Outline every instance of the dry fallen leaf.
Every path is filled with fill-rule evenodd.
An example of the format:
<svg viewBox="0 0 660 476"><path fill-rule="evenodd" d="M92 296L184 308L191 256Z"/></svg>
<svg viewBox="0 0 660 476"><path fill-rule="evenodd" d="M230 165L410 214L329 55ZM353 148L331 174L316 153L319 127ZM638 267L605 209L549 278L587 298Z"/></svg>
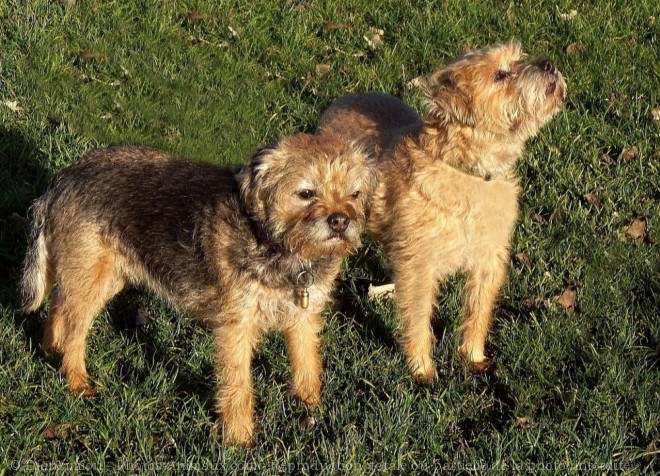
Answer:
<svg viewBox="0 0 660 476"><path fill-rule="evenodd" d="M7 107L13 112L20 115L24 112L23 108L17 100L7 100L2 103Z"/></svg>
<svg viewBox="0 0 660 476"><path fill-rule="evenodd" d="M369 39L369 37L365 35L364 38L367 43L368 44L370 49L374 50L374 51L382 46L383 42L382 38L380 34L373 34Z"/></svg>
<svg viewBox="0 0 660 476"><path fill-rule="evenodd" d="M636 242L640 243L644 241L646 234L646 222L643 218L641 219L634 219L628 227L627 226L626 233L627 235Z"/></svg>
<svg viewBox="0 0 660 476"><path fill-rule="evenodd" d="M332 67L328 64L317 64L315 68L315 74L317 78L319 78L327 74L331 71Z"/></svg>
<svg viewBox="0 0 660 476"><path fill-rule="evenodd" d="M657 455L660 451L660 437L655 437L650 441L646 447L644 455L644 460L647 464L651 462Z"/></svg>
<svg viewBox="0 0 660 476"><path fill-rule="evenodd" d="M584 195L585 200L590 204L594 206L597 209L601 209L602 205L600 201L596 195L592 193L588 193Z"/></svg>
<svg viewBox="0 0 660 476"><path fill-rule="evenodd" d="M562 294L557 297L556 301L560 306L569 311L574 312L576 308L576 300L577 294L575 289L571 288L567 288L563 290Z"/></svg>
<svg viewBox="0 0 660 476"><path fill-rule="evenodd" d="M348 25L342 23L324 22L322 26L323 31L330 32L330 31L341 30L346 30L349 28Z"/></svg>
<svg viewBox="0 0 660 476"><path fill-rule="evenodd" d="M311 428L315 426L316 424L316 419L312 416L308 416L304 418L303 418L301 422L301 426L304 428Z"/></svg>
<svg viewBox="0 0 660 476"><path fill-rule="evenodd" d="M383 285L375 286L370 283L368 290L368 298L371 300L375 300L381 298L393 298L395 291L395 285L392 283Z"/></svg>
<svg viewBox="0 0 660 476"><path fill-rule="evenodd" d="M637 146L633 146L623 150L621 153L621 159L626 160L632 159L636 158L639 154L639 149Z"/></svg>
<svg viewBox="0 0 660 476"><path fill-rule="evenodd" d="M573 9L566 13L560 13L559 15L563 20L567 20L569 21L574 19L578 14L577 10Z"/></svg>
<svg viewBox="0 0 660 476"><path fill-rule="evenodd" d="M658 108L655 108L651 111L652 117L654 121L660 121L660 107L656 107Z"/></svg>
<svg viewBox="0 0 660 476"><path fill-rule="evenodd" d="M59 428L60 430L60 425L57 425L57 424L52 426L45 429L41 434L42 437L46 440L53 440L59 437L58 432Z"/></svg>
<svg viewBox="0 0 660 476"><path fill-rule="evenodd" d="M95 60L104 59L106 56L103 54L95 52L89 51L80 51L77 56L78 60L82 62L90 62Z"/></svg>
<svg viewBox="0 0 660 476"><path fill-rule="evenodd" d="M218 17L214 15L210 14L204 14L196 12L190 12L186 17L185 21L188 23L192 23L209 20L214 21L218 19Z"/></svg>
<svg viewBox="0 0 660 476"><path fill-rule="evenodd" d="M545 302L542 298L538 297L532 297L528 298L525 298L522 302L523 307L527 308L528 309L539 309L544 307L545 306Z"/></svg>
<svg viewBox="0 0 660 476"><path fill-rule="evenodd" d="M415 88L422 88L426 86L427 84L426 78L421 75L414 78L406 83L406 88L410 89Z"/></svg>
<svg viewBox="0 0 660 476"><path fill-rule="evenodd" d="M615 161L612 158L608 153L604 153L599 156L599 158L600 162L606 164L606 165L610 165L614 164Z"/></svg>
<svg viewBox="0 0 660 476"><path fill-rule="evenodd" d="M535 213L534 215L533 213L532 220L535 222L544 225L548 223L548 222L544 217L537 213Z"/></svg>
<svg viewBox="0 0 660 476"><path fill-rule="evenodd" d="M568 46L566 50L566 51L569 56L573 56L578 54L583 53L586 51L586 47L580 43L573 43L569 45Z"/></svg>
<svg viewBox="0 0 660 476"><path fill-rule="evenodd" d="M515 255L517 261L527 267L530 268L532 267L532 262L528 255L524 252L520 252Z"/></svg>
<svg viewBox="0 0 660 476"><path fill-rule="evenodd" d="M529 428L530 424L530 420L529 417L523 416L525 417L518 417L516 420L516 427L521 430L525 430Z"/></svg>

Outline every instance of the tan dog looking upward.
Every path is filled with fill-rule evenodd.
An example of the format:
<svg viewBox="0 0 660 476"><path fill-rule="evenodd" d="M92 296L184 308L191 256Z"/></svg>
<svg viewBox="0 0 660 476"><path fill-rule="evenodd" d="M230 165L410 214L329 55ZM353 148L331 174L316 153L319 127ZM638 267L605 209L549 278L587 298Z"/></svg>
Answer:
<svg viewBox="0 0 660 476"><path fill-rule="evenodd" d="M460 352L476 368L487 366L485 344L497 295L506 278L510 241L517 217L519 188L513 169L527 141L560 110L566 93L566 84L561 74L549 60L542 58L528 60L517 42L489 47L469 54L432 74L428 80L425 117L422 121L413 110L394 97L376 93L360 93L344 96L333 103L320 120L318 135L337 134L347 141L361 143L378 161L379 185L374 197L368 229L385 247L393 269L397 305L402 322L401 345L414 377L429 383L436 376L432 359L432 334L430 320L439 282L457 272L467 272L466 301L467 315L463 325Z"/></svg>

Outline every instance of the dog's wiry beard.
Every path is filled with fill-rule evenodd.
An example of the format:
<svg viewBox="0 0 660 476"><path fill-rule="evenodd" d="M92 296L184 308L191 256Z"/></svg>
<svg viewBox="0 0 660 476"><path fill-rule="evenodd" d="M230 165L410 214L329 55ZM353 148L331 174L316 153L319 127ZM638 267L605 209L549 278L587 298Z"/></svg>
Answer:
<svg viewBox="0 0 660 476"><path fill-rule="evenodd" d="M360 237L358 228L352 221L343 233L335 233L328 227L326 217L291 223L289 227L276 235L287 252L298 255L303 259L310 260L328 256L344 256L353 252L360 246Z"/></svg>
<svg viewBox="0 0 660 476"><path fill-rule="evenodd" d="M520 118L518 122L520 126L517 131L523 140L530 138L558 112L563 102L565 91L565 84L561 74L553 75L538 71L534 65L526 65L519 76L517 87L519 92L517 104L512 104L513 108L518 110Z"/></svg>

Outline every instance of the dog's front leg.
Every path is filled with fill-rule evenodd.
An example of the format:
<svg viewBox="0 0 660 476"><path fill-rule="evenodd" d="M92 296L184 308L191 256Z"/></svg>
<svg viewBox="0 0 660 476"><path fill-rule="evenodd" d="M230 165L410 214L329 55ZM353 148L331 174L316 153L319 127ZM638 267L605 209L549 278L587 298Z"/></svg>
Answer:
<svg viewBox="0 0 660 476"><path fill-rule="evenodd" d="M506 278L506 270L508 261L506 249L486 255L470 269L466 289L466 319L462 327L463 336L460 351L464 358L477 370L484 370L488 365L488 360L485 354L485 345L492 318L493 310L499 291Z"/></svg>
<svg viewBox="0 0 660 476"><path fill-rule="evenodd" d="M428 255L420 253L412 259L396 255L391 259L394 268L395 294L397 305L401 320L400 343L410 369L415 379L425 384L430 384L435 378L435 369L432 358L432 350L434 338L430 325L438 283L434 275L435 263L428 259Z"/></svg>
<svg viewBox="0 0 660 476"><path fill-rule="evenodd" d="M253 351L258 339L258 329L255 316L250 316L245 312L232 319L226 320L213 330L217 349L218 360L216 364L216 372L219 386L216 397L216 408L220 418L218 429L223 431L223 438L226 443L248 446L252 443L254 428L254 401L251 378L251 366Z"/></svg>
<svg viewBox="0 0 660 476"><path fill-rule="evenodd" d="M319 351L320 343L319 334L324 324L319 313L301 312L300 318L292 325L283 330L291 364L292 371L291 382L291 392L308 405L315 405L320 404L321 397L320 393L321 385L322 359Z"/></svg>

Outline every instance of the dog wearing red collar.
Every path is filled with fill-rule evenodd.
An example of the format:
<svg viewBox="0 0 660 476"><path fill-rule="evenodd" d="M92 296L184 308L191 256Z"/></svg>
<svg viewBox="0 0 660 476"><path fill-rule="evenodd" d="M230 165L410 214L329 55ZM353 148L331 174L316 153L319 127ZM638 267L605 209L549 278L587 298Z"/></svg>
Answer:
<svg viewBox="0 0 660 476"><path fill-rule="evenodd" d="M46 354L60 359L70 392L89 396L95 393L85 366L85 342L93 319L127 283L146 287L185 312L190 313L212 329L217 346L217 427L226 442L247 445L253 441L254 426L250 368L254 349L263 330L274 328L283 331L292 366L291 391L309 405L320 403L322 361L319 352L319 333L322 327L321 313L327 304L343 257L358 248L376 178L364 154L340 139L301 134L281 140L276 146L259 150L239 172L198 161L189 161L146 147L119 147L93 151L56 175L43 196L32 206L33 230L22 279L23 309L27 312L36 311L55 286L41 346Z"/></svg>

